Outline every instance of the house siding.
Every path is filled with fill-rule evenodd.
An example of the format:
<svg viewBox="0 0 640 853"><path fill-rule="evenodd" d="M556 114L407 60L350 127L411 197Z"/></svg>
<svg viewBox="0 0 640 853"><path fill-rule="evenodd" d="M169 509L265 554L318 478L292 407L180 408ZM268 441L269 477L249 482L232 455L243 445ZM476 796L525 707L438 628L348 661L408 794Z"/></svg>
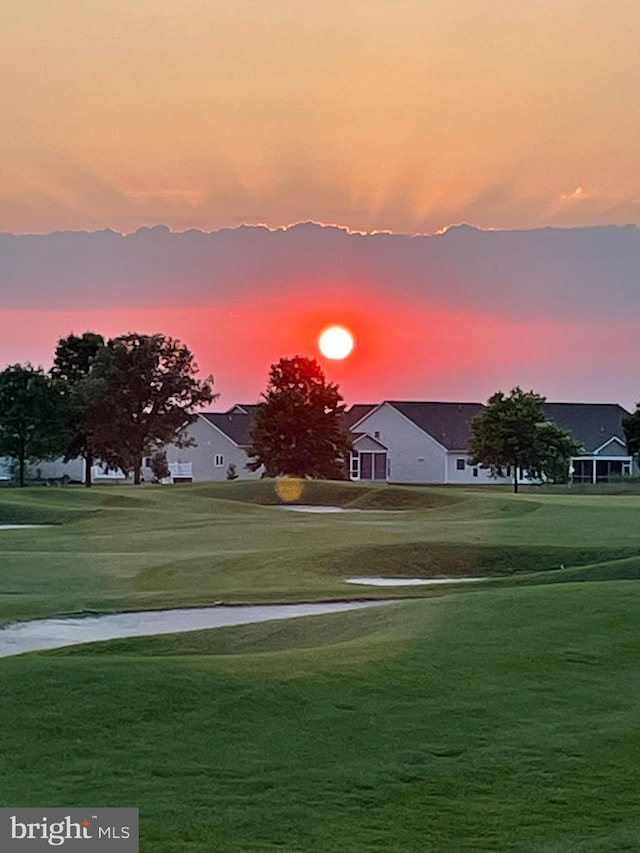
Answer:
<svg viewBox="0 0 640 853"><path fill-rule="evenodd" d="M53 460L42 460L29 465L28 473L28 477L38 480L60 479L66 476L72 481L77 482L84 482L85 465L85 461L80 457L64 462L62 456Z"/></svg>
<svg viewBox="0 0 640 853"><path fill-rule="evenodd" d="M187 427L186 434L196 442L195 446L179 448L171 444L165 448L168 463L191 463L194 482L226 480L229 464L235 464L238 477L256 479L260 477L260 473L250 471L245 467L249 459L246 452L201 416L196 421ZM222 456L223 465L216 465L216 456Z"/></svg>
<svg viewBox="0 0 640 853"><path fill-rule="evenodd" d="M491 477L488 470L477 466L478 472L476 477L473 473L473 466L469 466L467 451L461 451L459 452L449 451L447 461L447 478L445 482L452 484L482 484L502 482ZM464 470L457 470L457 459L465 459L465 465Z"/></svg>
<svg viewBox="0 0 640 853"><path fill-rule="evenodd" d="M447 451L433 439L390 405L385 403L361 420L355 428L360 432L366 432L372 435L379 431L379 441L388 448L389 470L389 481L399 483L443 483L447 464Z"/></svg>
<svg viewBox="0 0 640 853"><path fill-rule="evenodd" d="M609 441L606 445L593 454L602 457L629 457L630 455L625 447L616 441ZM582 454L586 456L589 454Z"/></svg>

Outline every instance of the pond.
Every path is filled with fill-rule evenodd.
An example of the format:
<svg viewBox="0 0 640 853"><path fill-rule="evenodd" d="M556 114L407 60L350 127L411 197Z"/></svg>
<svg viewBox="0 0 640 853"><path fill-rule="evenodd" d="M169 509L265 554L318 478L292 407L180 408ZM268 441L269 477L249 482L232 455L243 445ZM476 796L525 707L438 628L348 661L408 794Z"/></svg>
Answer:
<svg viewBox="0 0 640 853"><path fill-rule="evenodd" d="M66 646L113 639L181 632L338 612L383 605L391 602L381 600L286 604L232 605L123 613L62 618L51 618L13 623L0 628L0 657L7 657L32 651L54 649Z"/></svg>

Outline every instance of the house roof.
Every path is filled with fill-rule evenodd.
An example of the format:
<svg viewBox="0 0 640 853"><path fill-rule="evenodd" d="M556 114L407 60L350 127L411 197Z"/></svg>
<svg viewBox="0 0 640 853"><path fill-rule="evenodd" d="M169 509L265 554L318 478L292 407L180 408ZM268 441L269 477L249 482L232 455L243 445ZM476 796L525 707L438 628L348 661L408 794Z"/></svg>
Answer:
<svg viewBox="0 0 640 853"><path fill-rule="evenodd" d="M467 448L470 434L470 427L471 421L484 407L479 403L396 401L385 401L400 412L417 426L441 444L448 450L463 450Z"/></svg>
<svg viewBox="0 0 640 853"><path fill-rule="evenodd" d="M343 413L343 421L346 428L350 429L360 420L371 411L379 404L353 404L350 408Z"/></svg>
<svg viewBox="0 0 640 853"><path fill-rule="evenodd" d="M485 407L479 403L401 401L385 401L450 451L464 451L468 446L472 419ZM622 418L630 414L618 404L584 403L547 403L543 406L545 413L561 427L569 431L583 445L586 452L591 453L615 436L626 446ZM224 413L203 413L202 417L218 429L238 446L247 448L251 443L250 431L258 404L237 404ZM350 429L375 408L376 404L353 404L343 415L346 428ZM359 437L363 433L354 432L354 436Z"/></svg>
<svg viewBox="0 0 640 853"><path fill-rule="evenodd" d="M622 418L630 415L623 407L617 404L583 403L560 403L546 402L544 406L545 413L562 428L569 431L575 438L583 444L585 451L591 453L615 436L619 438L626 448L625 434L622 425Z"/></svg>
<svg viewBox="0 0 640 853"><path fill-rule="evenodd" d="M254 404L236 404L226 411L225 414L247 414L253 416L255 415L255 412L258 407L258 403Z"/></svg>
<svg viewBox="0 0 640 853"><path fill-rule="evenodd" d="M252 413L238 412L235 407L231 410L223 413L201 413L201 417L219 430L237 445L242 447L249 446L251 442L250 433L253 418Z"/></svg>
<svg viewBox="0 0 640 853"><path fill-rule="evenodd" d="M374 444L384 450L388 449L380 440L372 436L367 433L361 432L351 432L352 439L354 447L362 440L366 440L369 442Z"/></svg>

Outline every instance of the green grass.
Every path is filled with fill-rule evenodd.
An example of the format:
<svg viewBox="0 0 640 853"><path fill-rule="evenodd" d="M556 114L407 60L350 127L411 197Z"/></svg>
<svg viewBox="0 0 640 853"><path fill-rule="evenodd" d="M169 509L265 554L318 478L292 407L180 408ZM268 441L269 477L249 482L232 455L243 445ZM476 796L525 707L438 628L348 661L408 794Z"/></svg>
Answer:
<svg viewBox="0 0 640 853"><path fill-rule="evenodd" d="M157 853L324 851L490 851L606 853L639 849L640 837L637 707L640 701L638 613L640 586L631 582L509 589L398 604L385 609L162 637L114 642L0 661L3 693L12 697L0 710L0 804L138 805L141 811L142 851Z"/></svg>
<svg viewBox="0 0 640 853"><path fill-rule="evenodd" d="M371 487L360 484L309 483L297 501L370 510L322 515L282 512L273 481L179 487L39 488L0 490L0 522L48 522L48 529L0 532L0 621L88 610L118 610L233 601L283 601L387 596L412 597L385 608L167 636L119 640L0 660L0 805L140 806L142 853L387 852L403 853L613 853L640 850L638 707L640 703L640 583L640 496L534 490L515 496L502 489ZM350 574L487 576L487 583L460 588L378 590L344 584Z"/></svg>
<svg viewBox="0 0 640 853"><path fill-rule="evenodd" d="M239 602L339 599L354 596L354 588L343 581L353 574L497 576L532 572L541 583L541 573L564 565L568 570L595 564L601 567L640 555L640 537L637 524L640 497L534 493L515 496L502 490L389 487L351 483L307 482L297 502L334 505L370 511L315 515L282 511L273 481L239 481L180 487L38 488L1 490L0 518L6 522L51 522L54 526L36 530L0 531L0 621L85 611L106 611ZM453 589L390 589L387 594L400 597L453 594ZM374 588L358 587L358 595L371 598L381 594Z"/></svg>

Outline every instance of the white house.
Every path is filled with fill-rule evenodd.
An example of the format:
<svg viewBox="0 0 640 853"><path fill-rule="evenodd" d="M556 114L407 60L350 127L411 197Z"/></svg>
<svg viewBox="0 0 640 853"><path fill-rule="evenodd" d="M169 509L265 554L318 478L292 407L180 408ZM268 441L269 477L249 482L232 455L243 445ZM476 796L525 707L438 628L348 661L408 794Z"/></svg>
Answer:
<svg viewBox="0 0 640 853"><path fill-rule="evenodd" d="M363 412L361 417L348 424L358 439L355 443L351 471L352 479L383 479L371 474L371 465L363 455L371 451L363 446L364 436L371 437L384 446L387 456L387 481L399 483L429 483L454 484L495 482L486 470L469 464L468 446L472 419L484 408L478 403L422 402L413 401L386 401ZM581 403L545 403L544 412L561 427L569 431L583 446L583 452L571 460L571 470L574 482L606 482L613 477L628 476L635 471L633 459L627 450L621 420L630 413L617 404Z"/></svg>
<svg viewBox="0 0 640 853"><path fill-rule="evenodd" d="M608 482L612 477L617 478L637 473L637 468L632 457L628 452L621 419L629 416L629 412L617 404L573 403L545 403L544 409L548 416L564 429L568 430L583 446L583 452L571 460L572 476L573 482L580 483Z"/></svg>
<svg viewBox="0 0 640 853"><path fill-rule="evenodd" d="M378 404L355 404L344 413L344 422L354 438L349 471L351 479L360 481L429 484L478 484L495 482L486 470L470 464L468 448L472 420L484 407L479 403L416 401L385 401ZM240 478L258 478L261 474L247 469L250 432L257 405L236 404L226 412L201 413L185 432L194 443L182 448L170 445L165 448L171 475L167 482L202 482L226 479L232 465ZM547 415L581 442L584 451L570 461L573 482L586 483L606 482L613 477L623 477L637 472L637 467L626 448L622 419L630 413L617 404L581 403L546 403L544 407ZM82 483L84 477L83 462L79 459L64 463L60 460L44 461L30 467L30 476L40 479L59 479L65 476ZM92 473L96 481L123 478L121 472L108 472L98 464ZM145 479L153 479L148 457L142 466Z"/></svg>
<svg viewBox="0 0 640 853"><path fill-rule="evenodd" d="M426 402L413 401L385 401L366 412L349 427L359 438L354 444L351 472L352 479L368 480L384 478L370 474L371 468L365 455L371 451L363 445L363 435L378 442L385 448L387 459L385 480L398 483L431 483L454 484L492 482L487 472L479 467L469 465L467 448L472 418L482 410L482 405L477 403Z"/></svg>
<svg viewBox="0 0 640 853"><path fill-rule="evenodd" d="M236 405L226 412L198 414L197 420L187 427L186 434L194 441L194 445L180 448L173 445L165 447L172 482L196 482L226 480L230 465L234 465L239 478L260 478L260 472L251 472L246 467L249 457L247 451L250 445L250 431L256 405ZM149 466L150 459L145 459L144 478L149 480L152 476Z"/></svg>

